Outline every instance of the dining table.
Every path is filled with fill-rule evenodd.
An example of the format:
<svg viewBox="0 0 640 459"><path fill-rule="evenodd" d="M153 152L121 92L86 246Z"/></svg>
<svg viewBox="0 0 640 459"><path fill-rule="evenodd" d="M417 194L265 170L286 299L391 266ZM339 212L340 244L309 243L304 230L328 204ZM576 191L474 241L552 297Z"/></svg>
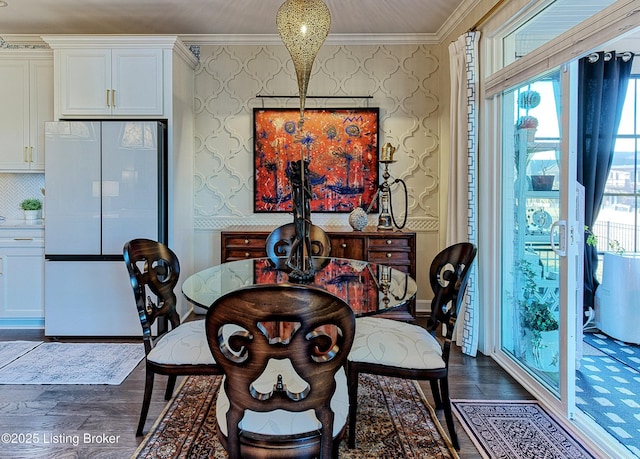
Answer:
<svg viewBox="0 0 640 459"><path fill-rule="evenodd" d="M417 291L416 281L408 274L391 266L359 260L327 257L313 257L314 275L311 280L304 282L296 282L288 278L291 270L286 265L286 259L273 259L267 257L244 259L226 262L206 268L191 275L182 283L182 292L188 301L201 308L208 309L216 299L234 290L251 285L293 283L307 285L324 289L343 299L352 309L356 317L380 314L391 311L406 304L415 298Z"/></svg>

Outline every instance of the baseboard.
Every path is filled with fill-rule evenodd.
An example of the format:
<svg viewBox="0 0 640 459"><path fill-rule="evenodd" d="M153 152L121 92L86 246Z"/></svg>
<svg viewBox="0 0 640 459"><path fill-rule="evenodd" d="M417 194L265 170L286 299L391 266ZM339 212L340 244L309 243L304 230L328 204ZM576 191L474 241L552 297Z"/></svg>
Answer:
<svg viewBox="0 0 640 459"><path fill-rule="evenodd" d="M431 300L416 300L416 316L419 317L429 316L431 312Z"/></svg>
<svg viewBox="0 0 640 459"><path fill-rule="evenodd" d="M44 329L44 318L4 318L0 320L0 329Z"/></svg>

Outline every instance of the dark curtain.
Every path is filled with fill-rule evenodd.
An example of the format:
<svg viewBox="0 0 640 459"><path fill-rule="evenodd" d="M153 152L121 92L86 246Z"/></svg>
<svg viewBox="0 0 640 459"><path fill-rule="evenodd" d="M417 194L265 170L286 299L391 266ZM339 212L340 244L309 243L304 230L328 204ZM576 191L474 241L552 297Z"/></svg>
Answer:
<svg viewBox="0 0 640 459"><path fill-rule="evenodd" d="M615 52L598 52L579 60L577 166L578 180L585 188L585 225L592 228L597 218L602 201L606 182L611 168L616 137L619 125L633 59L633 53L625 53L624 57L617 57ZM594 307L594 295L599 284L595 277L597 266L597 248L585 244L584 273L584 311Z"/></svg>

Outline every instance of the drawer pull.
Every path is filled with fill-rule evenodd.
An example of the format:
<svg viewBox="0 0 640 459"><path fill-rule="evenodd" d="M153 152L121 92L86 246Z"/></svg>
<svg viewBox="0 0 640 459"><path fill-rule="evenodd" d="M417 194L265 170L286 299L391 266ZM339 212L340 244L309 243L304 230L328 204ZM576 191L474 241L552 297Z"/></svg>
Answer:
<svg viewBox="0 0 640 459"><path fill-rule="evenodd" d="M250 257L250 253L249 252L245 252L245 257L248 258Z"/></svg>
<svg viewBox="0 0 640 459"><path fill-rule="evenodd" d="M387 245L392 245L393 241L389 239L387 239L386 242Z"/></svg>
<svg viewBox="0 0 640 459"><path fill-rule="evenodd" d="M247 239L245 239L244 242L247 246L248 245L250 241Z"/></svg>
<svg viewBox="0 0 640 459"><path fill-rule="evenodd" d="M347 244L346 243L342 243L341 246L341 248L346 248L347 246Z"/></svg>
<svg viewBox="0 0 640 459"><path fill-rule="evenodd" d="M31 237L14 237L14 240L17 241L31 241L34 239Z"/></svg>
<svg viewBox="0 0 640 459"><path fill-rule="evenodd" d="M386 257L389 258L393 257L392 256L392 254L390 253L386 253Z"/></svg>

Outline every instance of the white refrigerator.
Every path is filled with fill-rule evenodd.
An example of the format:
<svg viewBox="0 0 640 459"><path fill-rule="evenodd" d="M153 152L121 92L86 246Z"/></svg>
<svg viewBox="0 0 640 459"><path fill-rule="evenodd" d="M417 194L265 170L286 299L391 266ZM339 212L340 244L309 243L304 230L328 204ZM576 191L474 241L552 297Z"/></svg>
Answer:
<svg viewBox="0 0 640 459"><path fill-rule="evenodd" d="M147 238L167 243L167 216L166 126L162 121L66 121L45 123L45 336L140 336L141 328L127 271L121 251L125 242L135 238Z"/></svg>

